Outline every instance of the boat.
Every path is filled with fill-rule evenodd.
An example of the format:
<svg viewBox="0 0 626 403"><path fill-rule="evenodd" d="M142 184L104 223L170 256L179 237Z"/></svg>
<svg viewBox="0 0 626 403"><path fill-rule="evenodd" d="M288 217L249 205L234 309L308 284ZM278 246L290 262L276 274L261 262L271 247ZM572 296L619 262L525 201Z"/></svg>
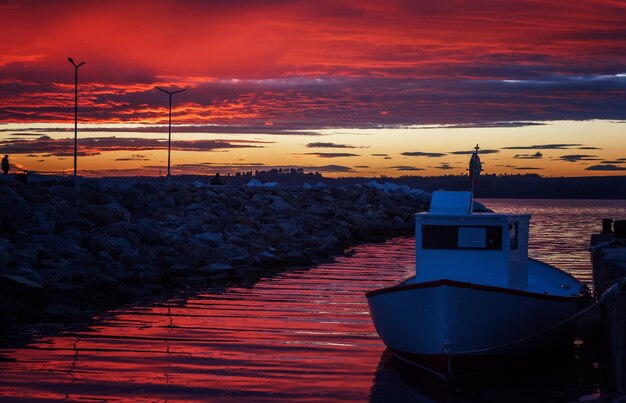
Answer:
<svg viewBox="0 0 626 403"><path fill-rule="evenodd" d="M372 321L381 339L391 352L404 361L424 369L444 379L470 374L486 367L491 368L521 359L570 350L576 337L575 316L592 302L588 287L569 274L550 265L528 257L529 227L531 216L527 214L500 214L491 212L473 213L473 192L435 191L433 195L429 212L415 214L415 275L394 286L371 291L366 294Z"/></svg>

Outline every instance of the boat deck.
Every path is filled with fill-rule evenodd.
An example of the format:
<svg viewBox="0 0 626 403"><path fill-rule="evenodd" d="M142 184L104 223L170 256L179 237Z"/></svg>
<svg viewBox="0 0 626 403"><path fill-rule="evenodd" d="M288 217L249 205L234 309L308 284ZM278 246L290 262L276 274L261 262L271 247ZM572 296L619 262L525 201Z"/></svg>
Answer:
<svg viewBox="0 0 626 403"><path fill-rule="evenodd" d="M548 264L529 258L528 263L528 276L527 287L519 291L522 291L535 294L541 294L560 297L569 297L579 295L581 291L580 286L580 282L572 276ZM426 279L414 276L399 284L402 286L434 281L432 278ZM476 281L475 284L487 286L509 288L503 284L482 284Z"/></svg>

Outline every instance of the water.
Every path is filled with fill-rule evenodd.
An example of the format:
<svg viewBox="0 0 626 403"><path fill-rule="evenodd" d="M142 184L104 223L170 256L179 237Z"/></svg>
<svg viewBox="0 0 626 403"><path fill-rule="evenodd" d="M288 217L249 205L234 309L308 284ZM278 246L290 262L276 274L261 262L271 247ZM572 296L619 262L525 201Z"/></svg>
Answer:
<svg viewBox="0 0 626 403"><path fill-rule="evenodd" d="M529 256L559 267L585 282L592 288L591 263L588 250L589 246L590 234L601 232L601 222L602 218L626 219L626 200L538 200L486 199L481 201L488 207L497 212L508 213L525 213L532 214L530 227Z"/></svg>
<svg viewBox="0 0 626 403"><path fill-rule="evenodd" d="M354 255L306 270L289 271L262 280L254 286L184 293L173 299L148 306L139 306L112 312L97 318L86 328L66 331L56 336L37 336L25 347L0 349L0 400L17 401L72 400L89 401L263 401L484 401L568 401L597 390L595 376L576 364L558 372L497 379L482 379L472 384L450 387L405 367L388 357L371 324L364 295L366 291L393 284L410 275L413 269L413 238L398 238L383 244L370 244L357 247ZM599 230L602 217L626 218L626 201L540 201L484 200L485 204L497 211L533 212L531 255L561 267L585 281L591 278L587 247L590 234Z"/></svg>

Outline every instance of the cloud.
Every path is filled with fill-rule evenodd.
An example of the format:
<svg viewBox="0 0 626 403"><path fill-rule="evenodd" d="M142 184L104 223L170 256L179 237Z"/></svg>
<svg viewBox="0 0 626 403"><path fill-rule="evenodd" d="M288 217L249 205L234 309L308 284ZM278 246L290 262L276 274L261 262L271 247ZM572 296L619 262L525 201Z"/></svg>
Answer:
<svg viewBox="0 0 626 403"><path fill-rule="evenodd" d="M138 138L95 137L79 139L78 146L78 155L97 155L109 151L129 151L162 150L167 149L167 141L158 139ZM0 148L11 154L45 154L49 156L69 156L74 154L74 139L69 138L61 139L53 139L47 136L43 136L35 140L26 140L20 139L0 141ZM170 147L174 150L195 151L216 151L235 148L262 148L267 144L273 143L253 140L177 140L172 142Z"/></svg>
<svg viewBox="0 0 626 403"><path fill-rule="evenodd" d="M433 129L442 127L445 128L506 128L512 128L534 126L542 126L547 124L542 122L522 121L504 121L502 122L495 121L491 122L468 123L452 124L446 124L434 126L426 127L423 128L431 128Z"/></svg>
<svg viewBox="0 0 626 403"><path fill-rule="evenodd" d="M315 142L313 143L309 143L305 146L308 148L356 148L356 147L348 145L332 143L330 142Z"/></svg>
<svg viewBox="0 0 626 403"><path fill-rule="evenodd" d="M335 158L352 157L359 156L358 154L348 153L315 153L311 152L313 153L309 153L295 154L296 155L309 155L316 156L320 158Z"/></svg>
<svg viewBox="0 0 626 403"><path fill-rule="evenodd" d="M200 174L211 174L215 172L225 173L226 174L231 173L261 170L281 169L286 170L302 168L306 172L346 173L353 172L352 168L340 165L270 165L258 162L248 163L240 163L224 164L208 162L203 162L199 163L186 163L176 164L172 167L177 173ZM160 169L164 166L152 165L142 167L152 171Z"/></svg>
<svg viewBox="0 0 626 403"><path fill-rule="evenodd" d="M501 149L518 150L538 150L559 149L568 149L576 147L581 147L581 144L545 144L543 145L517 146L504 147ZM578 148L581 149L583 148Z"/></svg>
<svg viewBox="0 0 626 403"><path fill-rule="evenodd" d="M577 154L575 155L564 155L557 158L561 160L569 162L589 161L593 161L602 160L596 156L592 155L583 155Z"/></svg>
<svg viewBox="0 0 626 403"><path fill-rule="evenodd" d="M474 150L470 150L468 151L458 151L450 152L450 154L459 155L466 155L473 154L474 152ZM479 150L479 154L489 154L498 153L501 151L497 150L485 149L487 150Z"/></svg>
<svg viewBox="0 0 626 403"><path fill-rule="evenodd" d="M605 160L601 161L601 164L622 164L626 163L626 160L624 159L618 159L614 160Z"/></svg>
<svg viewBox="0 0 626 403"><path fill-rule="evenodd" d="M395 169L399 171L420 171L425 169L423 168L422 168L411 166L393 166L389 168Z"/></svg>
<svg viewBox="0 0 626 403"><path fill-rule="evenodd" d="M576 149L585 150L601 150L602 148L590 146L582 146L584 147L579 147Z"/></svg>
<svg viewBox="0 0 626 403"><path fill-rule="evenodd" d="M450 166L449 163L442 163L438 166L433 166L434 169L444 170L448 170L455 169L455 167Z"/></svg>
<svg viewBox="0 0 626 403"><path fill-rule="evenodd" d="M357 168L366 169L370 168L370 166L364 165L358 165L354 167Z"/></svg>
<svg viewBox="0 0 626 403"><path fill-rule="evenodd" d="M535 167L513 167L513 169L520 170L542 170L545 168Z"/></svg>
<svg viewBox="0 0 626 403"><path fill-rule="evenodd" d="M539 151L533 154L517 154L512 158L519 159L539 159L543 158L543 154Z"/></svg>
<svg viewBox="0 0 626 403"><path fill-rule="evenodd" d="M442 157L446 155L445 153L433 153L425 152L415 151L413 152L402 152L401 155L408 156L422 156L432 158Z"/></svg>
<svg viewBox="0 0 626 403"><path fill-rule="evenodd" d="M173 133L200 133L223 134L244 134L267 135L321 136L319 132L311 130L295 130L277 127L277 128L262 126L258 126L253 124L243 126L239 125L173 124ZM96 126L83 126L79 128L79 132L99 132L114 133L121 132L126 133L130 131L134 133L162 133L166 135L168 131L168 126L159 124L145 124L119 123L115 126L100 125ZM42 136L41 132L54 133L64 133L73 132L73 128L48 126L44 128L31 127L23 128L4 128L0 125L0 132L9 132L11 136L27 137L34 136Z"/></svg>
<svg viewBox="0 0 626 403"><path fill-rule="evenodd" d="M115 159L115 161L147 161L151 160L146 156L141 154L134 154L127 157L119 158Z"/></svg>
<svg viewBox="0 0 626 403"><path fill-rule="evenodd" d="M388 157L388 154L379 153L376 153L372 154L369 155L373 156Z"/></svg>
<svg viewBox="0 0 626 403"><path fill-rule="evenodd" d="M551 120L626 119L626 78L624 74L624 6L620 1L592 0L567 4L536 1L513 8L509 2L479 2L470 9L449 2L413 2L401 0L376 3L351 0L228 2L158 2L158 8L145 2L74 2L62 0L52 2L21 1L2 6L3 19L0 32L12 41L0 45L0 120L15 122L66 122L71 119L73 84L66 60L68 48L88 62L81 72L81 122L140 122L150 124L167 122L167 97L154 91L154 85L189 90L174 97L173 114L174 122L261 128L271 132L307 130L334 127L388 127L433 124L461 127L505 127L540 124ZM25 31L26 24L38 29Z"/></svg>
<svg viewBox="0 0 626 403"><path fill-rule="evenodd" d="M610 164L605 164L607 165L593 165L585 168L585 170L592 171L626 171L626 167L619 166Z"/></svg>
<svg viewBox="0 0 626 403"><path fill-rule="evenodd" d="M323 166L307 166L303 167L305 170L310 172L313 171L332 173L340 173L353 172L352 168L346 166L336 165L327 165Z"/></svg>

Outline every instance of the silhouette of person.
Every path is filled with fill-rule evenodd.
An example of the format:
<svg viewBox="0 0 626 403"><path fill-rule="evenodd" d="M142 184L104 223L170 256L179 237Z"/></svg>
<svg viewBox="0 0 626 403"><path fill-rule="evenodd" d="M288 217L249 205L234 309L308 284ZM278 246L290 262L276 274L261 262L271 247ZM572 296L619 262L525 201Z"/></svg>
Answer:
<svg viewBox="0 0 626 403"><path fill-rule="evenodd" d="M214 178L210 181L210 185L224 185L223 181L220 178L220 174L218 173L220 172L216 173Z"/></svg>
<svg viewBox="0 0 626 403"><path fill-rule="evenodd" d="M10 167L8 155L5 155L3 159L2 160L2 169L4 173L4 175L8 175L8 171L10 170Z"/></svg>

